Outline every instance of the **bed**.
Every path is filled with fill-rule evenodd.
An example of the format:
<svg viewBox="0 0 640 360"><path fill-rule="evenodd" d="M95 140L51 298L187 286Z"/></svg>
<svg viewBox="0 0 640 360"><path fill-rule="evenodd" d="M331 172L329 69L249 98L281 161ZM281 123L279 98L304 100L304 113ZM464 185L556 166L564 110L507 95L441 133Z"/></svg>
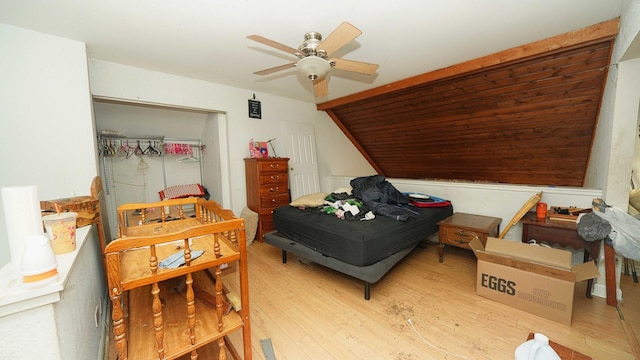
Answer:
<svg viewBox="0 0 640 360"><path fill-rule="evenodd" d="M364 298L369 301L371 284L376 283L397 263L410 253L417 245L438 231L438 222L453 214L452 204L440 207L423 208L412 206L408 208L415 214L405 221L399 221L387 216L377 216L372 220L345 220L322 212L317 208L301 208L290 206L275 208L273 215L273 220L276 231L265 235L265 242L281 249L283 263L287 263L287 252L291 252L299 256L364 281Z"/></svg>

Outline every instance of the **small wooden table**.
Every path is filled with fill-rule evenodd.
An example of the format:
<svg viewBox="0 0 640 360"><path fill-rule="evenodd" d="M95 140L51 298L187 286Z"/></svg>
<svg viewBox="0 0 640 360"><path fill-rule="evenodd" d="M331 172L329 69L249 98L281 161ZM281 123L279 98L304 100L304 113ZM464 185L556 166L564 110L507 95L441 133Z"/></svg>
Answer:
<svg viewBox="0 0 640 360"><path fill-rule="evenodd" d="M444 249L445 245L450 245L466 249L470 249L469 242L476 237L485 245L487 237L497 237L500 231L499 225L503 219L499 218L465 213L454 213L453 215L439 222L439 243L438 247L439 255L439 262L443 262Z"/></svg>
<svg viewBox="0 0 640 360"><path fill-rule="evenodd" d="M536 219L536 212L529 212L521 219L522 227L522 242L526 243L533 238L539 243L553 244L565 247L571 247L575 249L583 249L584 253L584 262L592 260L598 261L601 245L601 240L593 241L587 241L583 239L578 235L576 223L572 221L550 220L548 217L544 219ZM591 298L591 291L593 283L593 279L589 279L587 289L587 298Z"/></svg>

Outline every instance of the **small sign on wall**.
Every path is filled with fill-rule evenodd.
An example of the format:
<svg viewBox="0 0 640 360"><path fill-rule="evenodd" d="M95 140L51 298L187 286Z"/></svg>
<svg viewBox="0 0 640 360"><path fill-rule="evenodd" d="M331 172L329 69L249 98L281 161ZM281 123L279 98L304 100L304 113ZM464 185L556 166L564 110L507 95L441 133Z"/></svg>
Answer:
<svg viewBox="0 0 640 360"><path fill-rule="evenodd" d="M249 99L248 102L248 108L249 118L261 119L261 105L260 101L255 99L255 95L254 93L253 99Z"/></svg>

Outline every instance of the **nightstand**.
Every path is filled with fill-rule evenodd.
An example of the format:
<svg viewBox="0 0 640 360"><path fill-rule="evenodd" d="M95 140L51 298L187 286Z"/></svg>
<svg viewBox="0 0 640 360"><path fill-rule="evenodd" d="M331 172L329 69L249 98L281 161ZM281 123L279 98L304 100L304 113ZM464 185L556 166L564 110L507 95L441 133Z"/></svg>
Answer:
<svg viewBox="0 0 640 360"><path fill-rule="evenodd" d="M453 215L443 220L438 223L439 229L439 243L438 247L439 255L439 261L443 262L444 249L445 245L449 245L470 250L469 242L476 237L485 245L487 237L497 237L499 234L499 226L502 220L501 218L492 217L465 213L454 213Z"/></svg>

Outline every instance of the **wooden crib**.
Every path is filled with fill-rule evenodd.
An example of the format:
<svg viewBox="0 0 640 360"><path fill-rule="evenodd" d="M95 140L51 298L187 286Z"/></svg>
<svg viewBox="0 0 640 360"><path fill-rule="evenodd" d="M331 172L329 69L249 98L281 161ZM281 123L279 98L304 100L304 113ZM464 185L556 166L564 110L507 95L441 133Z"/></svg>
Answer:
<svg viewBox="0 0 640 360"><path fill-rule="evenodd" d="M231 211L223 208L216 202L197 198L186 198L152 203L123 205L118 208L119 238L109 243L105 250L105 263L111 302L114 340L119 360L131 358L142 359L216 358L225 360L228 352L235 360L241 358L226 336L235 331L242 331L244 360L252 359L251 348L247 262L244 220L235 217ZM221 272L224 267L237 261L238 268L240 303L229 309ZM183 265L175 268L161 267L162 260L177 253L183 256Z"/></svg>

